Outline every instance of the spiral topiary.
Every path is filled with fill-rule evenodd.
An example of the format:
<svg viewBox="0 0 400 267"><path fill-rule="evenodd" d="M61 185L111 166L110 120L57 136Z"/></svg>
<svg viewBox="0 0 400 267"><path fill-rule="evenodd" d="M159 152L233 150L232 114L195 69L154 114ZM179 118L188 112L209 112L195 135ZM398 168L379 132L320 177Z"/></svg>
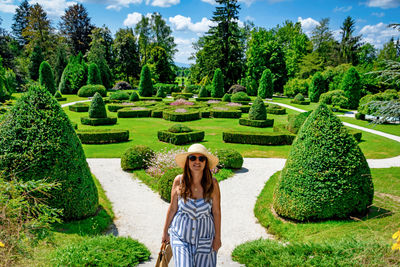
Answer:
<svg viewBox="0 0 400 267"><path fill-rule="evenodd" d="M257 97L251 106L249 112L249 119L252 120L265 120L267 119L267 115L265 105L263 100L261 97Z"/></svg>
<svg viewBox="0 0 400 267"><path fill-rule="evenodd" d="M101 96L98 92L96 92L91 102L91 104L89 110L89 118L106 118L107 116L106 107L105 109L105 104Z"/></svg>

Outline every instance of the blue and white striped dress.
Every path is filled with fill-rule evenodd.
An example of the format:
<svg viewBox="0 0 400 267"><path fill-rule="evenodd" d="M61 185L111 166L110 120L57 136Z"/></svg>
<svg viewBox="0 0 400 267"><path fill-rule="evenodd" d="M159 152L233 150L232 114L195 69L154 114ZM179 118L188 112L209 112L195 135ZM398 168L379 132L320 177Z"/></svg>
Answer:
<svg viewBox="0 0 400 267"><path fill-rule="evenodd" d="M175 267L216 267L217 252L212 249L212 244L215 234L214 222L212 214L212 200L206 201L203 198L199 199L192 199L188 198L186 203L183 198L179 197L178 202L178 209L170 225L169 230L171 244L172 248Z"/></svg>

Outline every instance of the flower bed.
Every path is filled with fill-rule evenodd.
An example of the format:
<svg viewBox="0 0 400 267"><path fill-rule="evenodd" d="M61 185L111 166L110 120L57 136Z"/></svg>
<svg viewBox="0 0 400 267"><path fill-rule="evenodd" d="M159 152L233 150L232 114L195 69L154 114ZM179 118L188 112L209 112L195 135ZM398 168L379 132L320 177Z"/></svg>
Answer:
<svg viewBox="0 0 400 267"><path fill-rule="evenodd" d="M120 118L131 118L146 117L150 117L151 115L151 109L149 109L145 107L134 107L130 108L125 108L118 110L117 115Z"/></svg>

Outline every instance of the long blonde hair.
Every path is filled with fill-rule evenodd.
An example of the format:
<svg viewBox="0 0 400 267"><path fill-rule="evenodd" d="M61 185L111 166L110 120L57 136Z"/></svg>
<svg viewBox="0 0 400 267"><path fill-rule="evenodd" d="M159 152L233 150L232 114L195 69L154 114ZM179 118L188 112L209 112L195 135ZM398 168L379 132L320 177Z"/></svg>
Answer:
<svg viewBox="0 0 400 267"><path fill-rule="evenodd" d="M205 164L201 181L201 185L203 189L203 198L207 201L209 201L214 190L213 179L209 166L208 159L206 158ZM192 192L191 188L192 182L192 177L191 172L189 166L189 160L187 156L186 160L183 174L182 181L180 185L180 193L186 203L187 198L191 198L192 196Z"/></svg>

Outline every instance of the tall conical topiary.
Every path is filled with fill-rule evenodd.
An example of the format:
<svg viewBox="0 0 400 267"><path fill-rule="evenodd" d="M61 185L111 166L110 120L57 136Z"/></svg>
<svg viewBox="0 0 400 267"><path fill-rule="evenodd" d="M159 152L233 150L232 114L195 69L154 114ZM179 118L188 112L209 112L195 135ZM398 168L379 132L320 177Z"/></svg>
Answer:
<svg viewBox="0 0 400 267"><path fill-rule="evenodd" d="M140 78L139 88L139 92L140 96L145 97L152 97L153 87L151 79L151 75L149 67L146 65L145 64L142 68Z"/></svg>
<svg viewBox="0 0 400 267"><path fill-rule="evenodd" d="M258 96L253 103L250 108L249 113L249 117L247 117L251 120L265 120L267 119L267 115L266 110L263 99L259 96Z"/></svg>
<svg viewBox="0 0 400 267"><path fill-rule="evenodd" d="M278 215L300 221L342 218L347 218L353 214L360 214L366 212L368 207L372 203L374 191L369 166L355 139L349 133L338 118L333 114L325 104L321 104L305 121L292 145L291 150L275 190L273 200L273 206Z"/></svg>
<svg viewBox="0 0 400 267"><path fill-rule="evenodd" d="M273 75L270 69L268 69L268 68L264 70L261 77L258 89L258 96L262 98L263 99L268 98L272 98L273 94Z"/></svg>
<svg viewBox="0 0 400 267"><path fill-rule="evenodd" d="M43 57L42 50L38 44L36 44L29 58L30 60L29 66L28 67L29 71L29 75L31 79L36 80L39 78L39 69L41 64L44 59Z"/></svg>
<svg viewBox="0 0 400 267"><path fill-rule="evenodd" d="M214 97L220 98L223 97L224 93L224 86L223 75L221 69L217 68L214 73L212 84L212 87L211 96Z"/></svg>
<svg viewBox="0 0 400 267"><path fill-rule="evenodd" d="M43 61L40 66L39 71L39 83L44 87L50 92L50 94L54 95L56 91L56 89L53 71L50 65L47 61Z"/></svg>
<svg viewBox="0 0 400 267"><path fill-rule="evenodd" d="M208 97L209 95L209 94L205 86L202 86L200 89L198 97Z"/></svg>
<svg viewBox="0 0 400 267"><path fill-rule="evenodd" d="M56 182L60 184L60 188L51 190L50 195L38 195L45 199L50 206L63 209L63 216L65 220L72 220L79 219L94 215L98 207L98 193L90 172L81 144L71 124L69 119L53 96L44 88L40 86L31 86L28 92L20 97L9 112L4 115L0 122L0 172L6 173L6 179L18 178L24 181L45 179L49 182Z"/></svg>
<svg viewBox="0 0 400 267"><path fill-rule="evenodd" d="M348 99L348 108L353 109L357 109L359 104L359 101L361 97L361 87L362 87L359 74L355 68L351 66L344 76L341 85L341 89L344 91L345 95Z"/></svg>
<svg viewBox="0 0 400 267"><path fill-rule="evenodd" d="M106 118L107 116L106 107L105 109L105 104L101 96L98 92L96 92L91 102L91 104L89 110L89 118Z"/></svg>
<svg viewBox="0 0 400 267"><path fill-rule="evenodd" d="M318 102L319 100L320 95L325 92L326 86L324 78L321 73L322 72L316 72L313 77L310 85L308 94L311 102Z"/></svg>
<svg viewBox="0 0 400 267"><path fill-rule="evenodd" d="M90 85L102 85L102 79L101 81L100 71L96 63L91 63L88 68L88 79L87 84Z"/></svg>

